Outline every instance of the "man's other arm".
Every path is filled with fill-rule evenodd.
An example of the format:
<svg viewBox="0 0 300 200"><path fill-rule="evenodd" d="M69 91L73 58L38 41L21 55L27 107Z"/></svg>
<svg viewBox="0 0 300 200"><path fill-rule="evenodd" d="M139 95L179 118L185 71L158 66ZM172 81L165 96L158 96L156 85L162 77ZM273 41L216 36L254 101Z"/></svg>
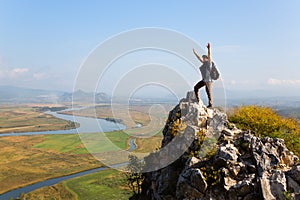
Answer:
<svg viewBox="0 0 300 200"><path fill-rule="evenodd" d="M205 62L201 59L201 58L196 52L193 48L193 52L194 54L201 63Z"/></svg>

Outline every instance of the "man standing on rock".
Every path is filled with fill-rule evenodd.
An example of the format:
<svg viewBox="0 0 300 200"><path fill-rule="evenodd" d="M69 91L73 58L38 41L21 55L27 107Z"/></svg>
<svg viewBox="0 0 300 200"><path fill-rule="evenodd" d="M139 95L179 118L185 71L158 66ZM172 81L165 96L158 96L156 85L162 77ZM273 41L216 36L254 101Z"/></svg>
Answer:
<svg viewBox="0 0 300 200"><path fill-rule="evenodd" d="M201 87L205 86L206 91L208 98L209 103L208 108L210 108L213 106L212 91L212 83L213 79L211 76L211 74L212 68L216 69L214 64L211 59L210 44L209 42L207 45L208 53L208 55L202 55L202 58L198 55L194 49L193 48L193 52L197 58L202 64L199 68L202 76L202 80L197 83L194 87L194 89L195 95L199 103L199 97L198 92Z"/></svg>

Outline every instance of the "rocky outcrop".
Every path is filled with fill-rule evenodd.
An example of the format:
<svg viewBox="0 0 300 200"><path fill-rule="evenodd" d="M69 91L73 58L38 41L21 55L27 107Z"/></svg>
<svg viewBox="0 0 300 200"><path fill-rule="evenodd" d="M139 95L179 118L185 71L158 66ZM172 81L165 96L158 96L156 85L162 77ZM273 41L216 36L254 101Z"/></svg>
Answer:
<svg viewBox="0 0 300 200"><path fill-rule="evenodd" d="M197 199L201 200L236 199L253 200L251 199L282 200L287 198L294 199L300 199L300 171L299 158L287 149L282 139L272 138L261 138L257 137L249 131L242 131L236 128L235 125L228 122L226 114L216 109L208 109L201 101L197 103L193 92L188 92L187 97L181 100L179 104L172 110L170 111L168 119L163 132L164 137L162 142L161 151L151 155L147 158L145 158L146 166L157 166L157 170L145 173L145 178L142 185L142 195L141 199L175 199ZM178 156L172 163L166 166L163 165L168 159L174 155ZM180 149L185 150L179 155ZM178 140L182 142L172 144ZM168 145L173 147L166 148ZM161 157L157 157L158 153Z"/></svg>

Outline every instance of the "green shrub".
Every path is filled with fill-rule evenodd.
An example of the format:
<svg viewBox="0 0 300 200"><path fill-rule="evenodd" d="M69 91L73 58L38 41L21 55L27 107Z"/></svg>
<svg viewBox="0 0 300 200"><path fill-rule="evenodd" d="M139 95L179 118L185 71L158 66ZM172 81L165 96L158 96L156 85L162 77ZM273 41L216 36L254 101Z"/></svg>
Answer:
<svg viewBox="0 0 300 200"><path fill-rule="evenodd" d="M246 130L250 130L254 132L256 136L267 136L273 138L281 138L285 140L286 145L289 150L294 152L298 156L300 156L300 128L298 123L295 119L282 117L275 113L271 108L252 105L248 106L242 106L238 108L235 108L229 116L229 121L236 124L239 129Z"/></svg>

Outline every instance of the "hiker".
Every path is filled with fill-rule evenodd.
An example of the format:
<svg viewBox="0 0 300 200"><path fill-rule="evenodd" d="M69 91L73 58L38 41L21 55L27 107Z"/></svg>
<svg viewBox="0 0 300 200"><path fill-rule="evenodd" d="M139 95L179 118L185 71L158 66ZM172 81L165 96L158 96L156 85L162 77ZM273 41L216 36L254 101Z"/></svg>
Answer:
<svg viewBox="0 0 300 200"><path fill-rule="evenodd" d="M212 62L211 57L210 47L210 43L208 43L207 46L208 51L208 55L202 55L202 58L198 55L194 49L193 48L193 52L197 58L202 64L199 68L202 76L202 80L197 83L194 87L194 89L195 95L199 103L199 97L198 92L201 87L205 86L206 92L208 97L208 101L209 103L207 107L210 108L213 106L212 91L212 82L213 80L217 80L219 77L219 73L216 68L214 62Z"/></svg>

